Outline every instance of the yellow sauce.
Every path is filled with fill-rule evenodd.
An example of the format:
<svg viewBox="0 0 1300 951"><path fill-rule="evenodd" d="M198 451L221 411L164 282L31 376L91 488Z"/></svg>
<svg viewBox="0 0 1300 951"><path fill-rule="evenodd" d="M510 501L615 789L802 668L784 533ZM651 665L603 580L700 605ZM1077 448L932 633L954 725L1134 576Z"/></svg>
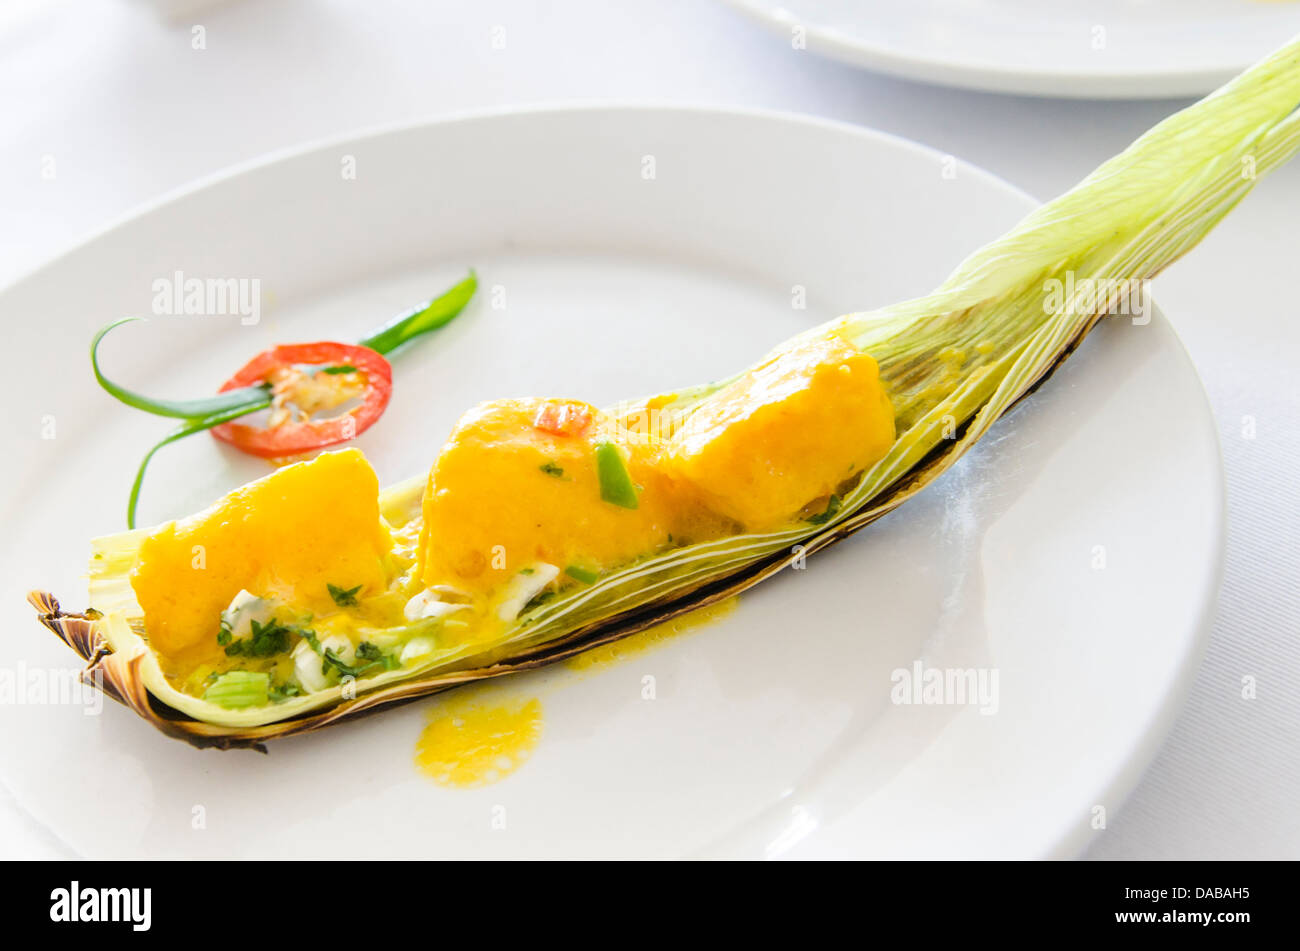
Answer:
<svg viewBox="0 0 1300 951"><path fill-rule="evenodd" d="M502 780L523 765L537 745L542 732L542 709L539 699L506 701L491 705L475 693L453 696L434 707L417 743L415 761L419 770L440 786L463 788L482 786Z"/></svg>
<svg viewBox="0 0 1300 951"><path fill-rule="evenodd" d="M592 649L567 660L565 666L578 671L586 671L605 668L624 660L656 649L677 637L730 615L738 605L738 597L734 596L687 613L623 639Z"/></svg>

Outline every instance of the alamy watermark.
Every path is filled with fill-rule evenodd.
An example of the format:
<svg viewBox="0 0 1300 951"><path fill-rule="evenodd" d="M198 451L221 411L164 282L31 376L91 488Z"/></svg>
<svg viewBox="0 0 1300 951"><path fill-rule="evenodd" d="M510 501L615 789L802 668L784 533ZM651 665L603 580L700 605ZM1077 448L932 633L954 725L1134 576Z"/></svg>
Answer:
<svg viewBox="0 0 1300 951"><path fill-rule="evenodd" d="M0 705L58 705L81 706L85 716L97 715L103 711L103 673L98 669L86 672L79 668L58 668L30 667L21 660L14 668L0 667ZM83 674L90 679L90 683L83 681Z"/></svg>
<svg viewBox="0 0 1300 951"><path fill-rule="evenodd" d="M953 668L927 667L918 659L908 668L897 668L891 674L891 701L896 705L944 705L977 706L981 715L994 715L999 709L999 673L997 668Z"/></svg>
<svg viewBox="0 0 1300 951"><path fill-rule="evenodd" d="M135 932L150 931L152 890L148 887L93 888L84 886L74 879L67 888L55 888L50 895L50 921L58 923L129 923Z"/></svg>
<svg viewBox="0 0 1300 951"><path fill-rule="evenodd" d="M1097 313L1102 316L1129 316L1135 326L1150 323L1150 298L1147 292L1147 281L1142 279L1098 278L1077 278L1073 271L1067 271L1064 280L1052 278L1044 282L1044 313L1066 316L1082 316Z"/></svg>
<svg viewBox="0 0 1300 951"><path fill-rule="evenodd" d="M151 284L153 314L160 316L238 316L242 325L249 326L259 324L261 309L261 287L259 278L206 278L186 277L183 271L177 270L170 276L155 279Z"/></svg>

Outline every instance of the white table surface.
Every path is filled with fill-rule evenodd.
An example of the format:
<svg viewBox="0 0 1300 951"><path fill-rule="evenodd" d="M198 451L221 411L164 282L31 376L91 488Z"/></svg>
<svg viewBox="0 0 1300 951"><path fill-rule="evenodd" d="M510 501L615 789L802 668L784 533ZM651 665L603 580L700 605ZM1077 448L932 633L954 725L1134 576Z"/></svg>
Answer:
<svg viewBox="0 0 1300 951"><path fill-rule="evenodd" d="M0 9L0 284L8 282L144 202L236 163L307 141L385 123L517 103L621 99L767 107L829 117L897 133L982 166L1044 200L1064 190L1182 102L1057 102L973 93L893 80L818 59L710 0L476 0L472 3L359 0L237 0L212 4L165 23L150 0L9 0ZM1300 310L1292 281L1300 270L1300 162L1271 176L1201 247L1159 279L1154 289L1204 379L1220 429L1228 484L1229 538L1221 604L1208 653L1183 715L1137 790L1087 852L1093 858L1300 858L1300 554L1293 540L1300 526ZM59 855L59 846L26 824L0 791L0 856ZM205 27L206 50L191 48L194 24ZM1241 698L1245 676L1257 679L1257 698ZM1254 439L1242 436L1247 416L1254 419Z"/></svg>

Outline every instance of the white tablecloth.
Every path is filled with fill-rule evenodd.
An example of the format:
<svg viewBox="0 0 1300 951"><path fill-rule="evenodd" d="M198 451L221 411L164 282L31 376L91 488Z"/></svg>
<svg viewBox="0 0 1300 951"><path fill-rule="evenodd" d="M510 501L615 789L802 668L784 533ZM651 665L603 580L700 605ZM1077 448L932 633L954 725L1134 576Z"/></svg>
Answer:
<svg viewBox="0 0 1300 951"><path fill-rule="evenodd" d="M484 107L545 101L618 98L769 107L836 118L896 133L970 160L1043 199L1058 194L1180 104L1169 102L1087 103L1000 97L901 82L818 59L710 0L395 2L374 0L246 0L208 5L166 24L150 0L9 0L0 10L0 282L7 282L139 204L214 171L283 147L372 125ZM1134 796L1089 851L1094 858L1300 857L1300 551L1294 541L1300 526L1300 305L1292 282L1300 270L1300 162L1276 173L1194 253L1159 279L1155 290L1202 375L1221 429L1230 517L1225 582L1212 643L1186 709ZM56 846L0 801L0 851L10 855L58 854ZM1242 699L1242 677L1257 678L1257 699ZM203 26L204 49L194 49L195 24Z"/></svg>

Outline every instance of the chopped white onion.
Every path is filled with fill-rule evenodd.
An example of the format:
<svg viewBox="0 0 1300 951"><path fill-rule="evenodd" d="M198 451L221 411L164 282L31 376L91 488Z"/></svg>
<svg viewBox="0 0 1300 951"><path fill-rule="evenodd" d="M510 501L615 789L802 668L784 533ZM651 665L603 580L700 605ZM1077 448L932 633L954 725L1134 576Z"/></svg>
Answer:
<svg viewBox="0 0 1300 951"><path fill-rule="evenodd" d="M291 655L294 663L295 676L299 684L306 692L313 693L324 689L329 685L323 669L323 660L312 648L306 640L302 640L295 647Z"/></svg>
<svg viewBox="0 0 1300 951"><path fill-rule="evenodd" d="M413 660L419 659L432 653L435 647L433 639L425 637L415 637L404 646L400 655L400 661L404 665Z"/></svg>
<svg viewBox="0 0 1300 951"><path fill-rule="evenodd" d="M270 602L241 589L234 597L221 616L232 635L236 639L252 635L251 622L256 619L260 624L268 621L273 612Z"/></svg>
<svg viewBox="0 0 1300 951"><path fill-rule="evenodd" d="M327 650L331 651L334 655L348 665L355 664L355 649L350 639L343 635L335 634L321 639L322 654Z"/></svg>
<svg viewBox="0 0 1300 951"><path fill-rule="evenodd" d="M431 585L428 590L436 593L440 596L442 600L459 603L469 603L472 599L472 595L468 592L450 585L443 584Z"/></svg>
<svg viewBox="0 0 1300 951"><path fill-rule="evenodd" d="M506 584L497 613L500 619L508 622L515 620L523 609L534 597L542 592L560 574L560 569L554 565L537 561L519 572Z"/></svg>
<svg viewBox="0 0 1300 951"><path fill-rule="evenodd" d="M452 603L443 599L435 588L432 588L419 592L408 601L404 608L404 615L407 620L413 622L424 619L441 617L451 613L465 609L469 605L461 603Z"/></svg>
<svg viewBox="0 0 1300 951"><path fill-rule="evenodd" d="M356 658L354 645L347 637L338 634L328 636L320 641L321 654L317 653L306 639L301 640L295 647L291 655L294 665L295 676L302 688L309 692L317 692L331 685L326 673L323 653L327 650L332 651L335 656L346 664L351 665L355 663Z"/></svg>

